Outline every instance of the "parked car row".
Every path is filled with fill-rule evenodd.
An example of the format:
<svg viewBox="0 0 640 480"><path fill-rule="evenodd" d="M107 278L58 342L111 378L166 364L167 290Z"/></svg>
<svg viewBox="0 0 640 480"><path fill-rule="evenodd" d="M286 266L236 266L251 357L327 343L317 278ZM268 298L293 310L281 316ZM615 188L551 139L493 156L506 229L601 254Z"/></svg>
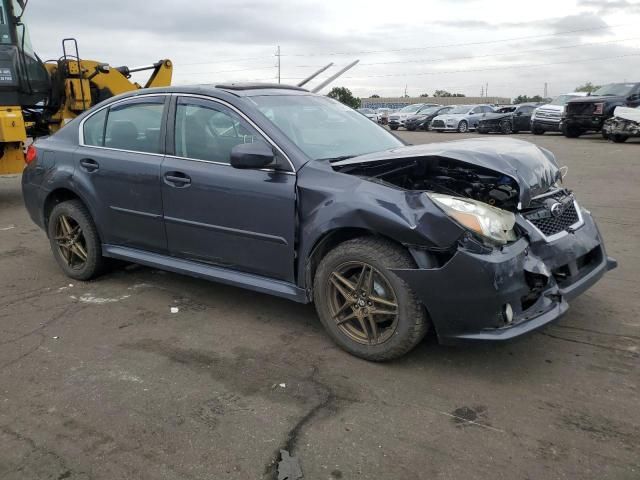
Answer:
<svg viewBox="0 0 640 480"><path fill-rule="evenodd" d="M396 112L388 113L388 124L391 130L396 130L402 127L409 131L422 130L459 132L463 133L475 130L480 134L497 133L508 134L528 131L538 136L548 132L562 132L567 138L575 138L587 132L601 132L604 138L617 142L623 142L632 137L639 136L637 111L640 106L640 83L617 83L603 86L591 94L583 92L573 92L560 95L547 104L529 103L502 106L486 104L445 106L427 103L409 105ZM363 114L380 123L387 123L378 116L373 115L372 109L359 109Z"/></svg>

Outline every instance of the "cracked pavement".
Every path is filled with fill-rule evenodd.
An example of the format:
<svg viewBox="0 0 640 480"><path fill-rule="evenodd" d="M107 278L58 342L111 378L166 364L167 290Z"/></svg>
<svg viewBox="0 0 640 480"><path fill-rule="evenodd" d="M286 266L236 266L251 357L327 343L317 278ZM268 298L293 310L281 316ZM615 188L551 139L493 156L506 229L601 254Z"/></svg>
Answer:
<svg viewBox="0 0 640 480"><path fill-rule="evenodd" d="M389 364L367 363L340 351L324 333L312 308L268 296L137 266L120 267L93 282L77 282L64 277L52 258L44 233L31 223L22 205L18 176L0 179L0 480L35 479L275 479L282 449L296 459L306 479L631 479L640 478L640 257L637 240L640 236L640 141L610 145L596 136L570 140L556 135L518 136L552 150L569 169L567 184L597 219L610 253L621 265L586 294L572 302L570 312L555 325L509 344L443 348L431 337L403 359ZM400 132L413 143L458 139L465 135Z"/></svg>

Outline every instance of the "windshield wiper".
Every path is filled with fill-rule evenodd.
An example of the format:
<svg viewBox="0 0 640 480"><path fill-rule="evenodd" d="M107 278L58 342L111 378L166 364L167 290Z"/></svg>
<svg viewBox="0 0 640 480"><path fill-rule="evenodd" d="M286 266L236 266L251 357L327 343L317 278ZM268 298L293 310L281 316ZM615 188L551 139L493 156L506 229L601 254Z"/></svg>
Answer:
<svg viewBox="0 0 640 480"><path fill-rule="evenodd" d="M328 161L333 162L337 161L346 160L354 157L357 155L344 155L340 156L333 157L321 158L317 160L324 161Z"/></svg>

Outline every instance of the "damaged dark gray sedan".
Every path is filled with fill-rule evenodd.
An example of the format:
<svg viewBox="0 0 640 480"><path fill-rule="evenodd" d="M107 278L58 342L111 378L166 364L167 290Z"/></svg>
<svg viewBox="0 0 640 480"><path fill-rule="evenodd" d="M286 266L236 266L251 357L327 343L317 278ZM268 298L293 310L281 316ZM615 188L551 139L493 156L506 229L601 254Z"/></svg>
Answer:
<svg viewBox="0 0 640 480"><path fill-rule="evenodd" d="M540 327L565 314L569 301L593 285L616 262L606 256L603 241L591 216L562 184L561 172L551 152L522 141L507 139L474 139L411 147L356 112L331 99L298 88L273 85L222 85L215 87L179 87L141 91L110 99L77 118L56 134L31 146L23 179L24 201L33 220L47 232L55 260L70 277L86 281L100 273L110 257L251 289L305 303L314 302L321 321L335 342L350 353L377 362L398 357L415 347L431 327L443 344L467 340L507 340Z"/></svg>

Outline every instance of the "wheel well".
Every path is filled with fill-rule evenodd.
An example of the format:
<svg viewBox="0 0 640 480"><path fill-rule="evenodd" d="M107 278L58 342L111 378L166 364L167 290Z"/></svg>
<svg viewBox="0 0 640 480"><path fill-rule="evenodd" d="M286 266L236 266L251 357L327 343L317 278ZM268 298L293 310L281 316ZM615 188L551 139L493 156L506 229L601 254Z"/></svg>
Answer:
<svg viewBox="0 0 640 480"><path fill-rule="evenodd" d="M60 188L53 191L48 195L45 201L43 214L44 216L45 231L48 227L48 222L51 212L56 205L65 201L72 200L82 200L77 194L70 190L64 188Z"/></svg>
<svg viewBox="0 0 640 480"><path fill-rule="evenodd" d="M306 283L308 290L312 290L313 284L313 279L318 266L325 255L340 244L355 238L366 237L376 237L383 238L388 241L396 244L403 248L407 248L404 245L390 238L373 231L362 228L341 228L329 232L318 240L311 251L306 263Z"/></svg>

